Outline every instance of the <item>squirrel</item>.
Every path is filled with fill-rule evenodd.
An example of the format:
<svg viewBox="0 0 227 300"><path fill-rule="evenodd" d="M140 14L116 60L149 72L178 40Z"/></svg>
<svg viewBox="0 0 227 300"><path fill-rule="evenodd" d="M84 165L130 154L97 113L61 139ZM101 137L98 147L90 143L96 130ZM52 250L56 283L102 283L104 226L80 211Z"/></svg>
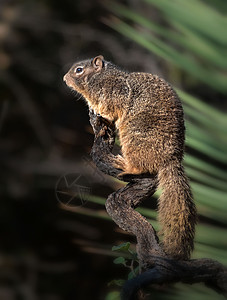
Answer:
<svg viewBox="0 0 227 300"><path fill-rule="evenodd" d="M145 73L124 71L105 59L100 55L92 59L84 60L74 64L64 77L66 84L75 91L82 95L88 105L93 111L109 121L114 123L118 132L122 155L113 156L111 163L114 167L122 170L124 174L139 174L148 173L158 176L158 186L163 191L158 201L158 219L161 225L162 247L164 251L169 257L180 260L188 260L193 249L195 229L197 214L189 182L182 165L184 150L185 131L183 109L180 99L169 83L156 75Z"/></svg>

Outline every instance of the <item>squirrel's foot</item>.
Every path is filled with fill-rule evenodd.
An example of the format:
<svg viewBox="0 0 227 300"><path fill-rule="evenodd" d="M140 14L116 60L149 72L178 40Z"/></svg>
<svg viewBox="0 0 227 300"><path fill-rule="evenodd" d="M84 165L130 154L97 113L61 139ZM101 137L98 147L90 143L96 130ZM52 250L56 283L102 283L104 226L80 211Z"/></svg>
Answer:
<svg viewBox="0 0 227 300"><path fill-rule="evenodd" d="M112 166L117 169L124 170L125 168L125 162L124 158L120 155L119 154L117 155L112 158ZM123 172L119 174L125 173Z"/></svg>
<svg viewBox="0 0 227 300"><path fill-rule="evenodd" d="M118 175L120 177L132 176L131 177L135 176L134 177L136 177L138 175L140 175L144 173L145 176L143 177L148 177L145 175L150 173L145 173L144 170L139 169L135 167L129 166L126 161L125 161L122 156L122 158L124 161L124 169L122 170L125 170Z"/></svg>

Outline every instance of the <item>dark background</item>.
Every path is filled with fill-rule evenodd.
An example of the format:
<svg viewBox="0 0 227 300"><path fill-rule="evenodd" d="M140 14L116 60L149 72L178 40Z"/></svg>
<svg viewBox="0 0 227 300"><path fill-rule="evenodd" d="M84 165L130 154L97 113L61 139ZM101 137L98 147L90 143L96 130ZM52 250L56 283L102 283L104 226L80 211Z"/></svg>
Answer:
<svg viewBox="0 0 227 300"><path fill-rule="evenodd" d="M0 127L1 192L0 211L0 299L56 300L69 299L104 299L110 290L107 284L112 279L125 276L127 270L113 264L111 249L113 245L126 239L133 241L132 237L124 236L113 223L105 220L106 216L103 206L93 203L87 203L78 211L62 207L56 194L57 184L64 174L71 174L70 181L82 174L84 178L84 185L92 188L92 193L105 197L120 184L97 174L91 162L86 163L93 141L93 136L88 117L88 110L83 100L76 101L77 97L64 84L62 78L74 61L102 54L107 59L129 70L151 72L159 75L183 88L192 90L211 103L215 98L216 106L224 108L223 97L203 88L203 85L189 85L182 76L180 81L163 61L116 32L107 25L110 14L107 7L100 2L91 0L63 1L45 0L39 1L0 1L0 99L1 110ZM143 3L129 1L128 5L143 11ZM146 15L158 18L155 11L149 11ZM94 215L94 210L102 216L98 218Z"/></svg>

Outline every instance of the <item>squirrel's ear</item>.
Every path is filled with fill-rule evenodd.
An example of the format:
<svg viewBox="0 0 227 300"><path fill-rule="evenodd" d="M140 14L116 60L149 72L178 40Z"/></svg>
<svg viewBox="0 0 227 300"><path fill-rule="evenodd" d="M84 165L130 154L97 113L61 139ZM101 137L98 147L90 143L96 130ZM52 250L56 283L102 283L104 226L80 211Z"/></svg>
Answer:
<svg viewBox="0 0 227 300"><path fill-rule="evenodd" d="M102 69L104 65L104 57L101 55L100 55L96 57L92 60L92 64L94 68L98 71Z"/></svg>

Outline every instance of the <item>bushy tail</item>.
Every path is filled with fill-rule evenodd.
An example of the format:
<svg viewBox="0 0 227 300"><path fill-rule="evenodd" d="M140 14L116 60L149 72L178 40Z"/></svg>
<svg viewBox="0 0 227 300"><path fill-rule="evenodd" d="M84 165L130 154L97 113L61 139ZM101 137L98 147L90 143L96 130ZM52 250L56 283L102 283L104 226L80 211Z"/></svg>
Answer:
<svg viewBox="0 0 227 300"><path fill-rule="evenodd" d="M161 169L158 174L159 186L163 190L159 200L159 221L162 227L160 232L163 236L163 240L162 242L163 248L167 255L175 259L179 259L186 260L190 258L190 254L193 249L195 228L197 217L195 204L194 204L190 187L182 165L173 161L173 162L166 167Z"/></svg>

